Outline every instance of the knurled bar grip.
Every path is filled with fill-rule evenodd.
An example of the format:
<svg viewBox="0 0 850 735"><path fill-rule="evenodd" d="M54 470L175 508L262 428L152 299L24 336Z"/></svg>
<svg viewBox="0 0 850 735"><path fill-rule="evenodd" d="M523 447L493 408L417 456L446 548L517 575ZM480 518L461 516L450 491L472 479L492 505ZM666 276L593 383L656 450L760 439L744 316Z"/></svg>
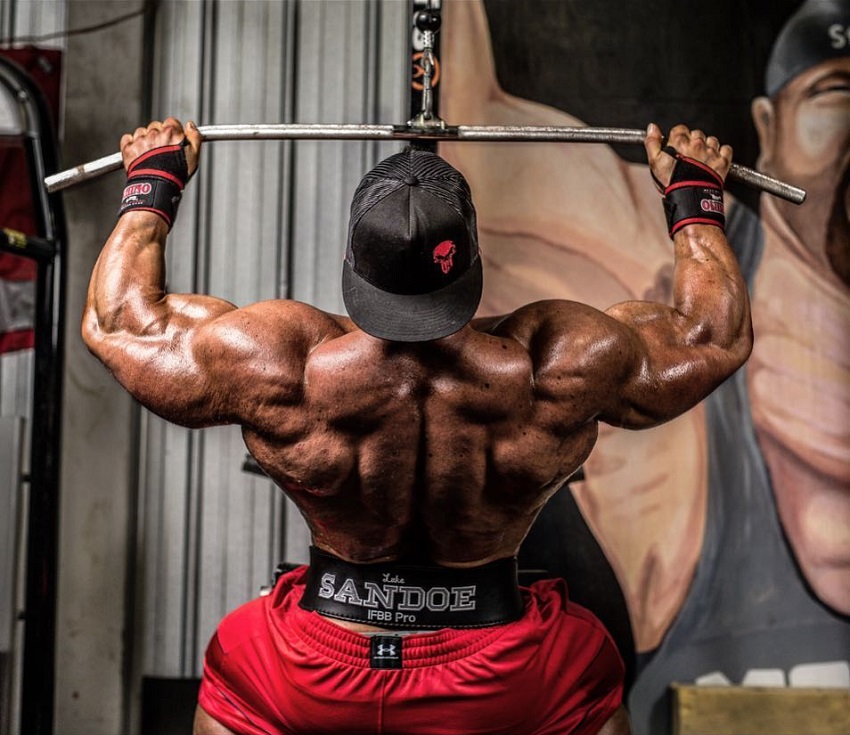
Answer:
<svg viewBox="0 0 850 735"><path fill-rule="evenodd" d="M202 126L198 129L204 141L247 140L408 140L506 142L551 142L629 144L643 144L646 132L636 129L548 126L434 126L415 128L402 125L338 124L247 124L243 125L216 125ZM44 178L48 193L64 189L121 168L123 159L119 152ZM800 205L807 197L804 190L733 162L729 172L730 178Z"/></svg>

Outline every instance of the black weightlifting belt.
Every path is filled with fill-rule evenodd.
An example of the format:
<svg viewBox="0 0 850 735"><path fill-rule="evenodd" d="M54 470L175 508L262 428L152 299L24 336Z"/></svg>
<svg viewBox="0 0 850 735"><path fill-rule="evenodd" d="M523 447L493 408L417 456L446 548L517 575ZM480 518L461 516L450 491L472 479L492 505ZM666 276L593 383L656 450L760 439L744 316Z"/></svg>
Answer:
<svg viewBox="0 0 850 735"><path fill-rule="evenodd" d="M311 546L305 592L299 606L329 617L392 629L478 628L499 625L517 620L523 615L524 605L517 581L517 563L515 558L502 559L479 567L462 569L422 565L407 565L398 563L358 564L345 561Z"/></svg>

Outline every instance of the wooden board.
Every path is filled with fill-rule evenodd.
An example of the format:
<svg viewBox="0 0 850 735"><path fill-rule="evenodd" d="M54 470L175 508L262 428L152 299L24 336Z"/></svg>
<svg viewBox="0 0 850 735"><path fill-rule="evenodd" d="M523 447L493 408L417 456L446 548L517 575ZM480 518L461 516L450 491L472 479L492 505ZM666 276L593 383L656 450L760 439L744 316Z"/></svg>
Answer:
<svg viewBox="0 0 850 735"><path fill-rule="evenodd" d="M850 735L850 689L741 687L709 687L672 684L673 735Z"/></svg>

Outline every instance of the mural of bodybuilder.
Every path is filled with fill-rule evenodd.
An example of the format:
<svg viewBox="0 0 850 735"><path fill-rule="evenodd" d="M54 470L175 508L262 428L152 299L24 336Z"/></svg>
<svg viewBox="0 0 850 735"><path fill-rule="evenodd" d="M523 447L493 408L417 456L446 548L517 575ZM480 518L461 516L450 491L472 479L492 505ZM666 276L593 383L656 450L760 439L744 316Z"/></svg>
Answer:
<svg viewBox="0 0 850 735"><path fill-rule="evenodd" d="M585 468L585 479L570 486L576 502L615 573L625 599L639 664L628 702L637 735L656 735L667 730L666 691L670 682L850 687L850 282L850 4L845 0L809 0L771 6L775 22L759 72L759 88L748 97L758 170L807 189L807 201L798 206L765 194L758 198L727 192L727 228L750 284L756 340L751 361L708 400L676 421L639 435L609 428ZM531 144L506 146L443 145L440 152L466 175L476 195L489 298L483 309L502 314L529 300L566 296L601 306L625 299L664 296L669 287L670 244L659 199L645 165L630 162L608 146ZM511 3L455 0L445 4L442 38L441 117L453 124L585 125L583 121L553 104L532 80L536 68L559 68L557 59L538 66L531 59L515 59L514 67L529 74L528 86L506 90L497 73L499 57L519 52L504 39L525 34L523 14L533 5L547 18L546 42L557 56L558 21L582 24L584 12L576 2ZM584 66L586 94L603 94L599 87L640 61L601 43L598 55ZM496 12L511 27L493 41ZM672 94L660 76L653 85L659 99ZM655 64L675 64L661 43ZM690 125L700 127L698 97ZM639 110L628 127L646 126ZM740 64L740 57L726 60L725 70ZM652 28L663 28L666 19L655 17ZM611 17L611 28L628 19ZM735 133L722 134L735 147Z"/></svg>

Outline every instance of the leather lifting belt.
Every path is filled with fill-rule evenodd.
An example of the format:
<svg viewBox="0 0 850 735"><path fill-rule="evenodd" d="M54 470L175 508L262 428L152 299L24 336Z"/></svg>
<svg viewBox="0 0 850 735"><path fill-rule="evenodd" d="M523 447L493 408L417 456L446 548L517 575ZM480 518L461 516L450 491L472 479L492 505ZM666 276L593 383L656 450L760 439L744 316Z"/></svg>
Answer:
<svg viewBox="0 0 850 735"><path fill-rule="evenodd" d="M305 592L299 606L329 617L392 629L476 628L506 624L523 616L524 605L517 581L517 562L515 558L502 559L479 567L463 569L422 565L408 565L397 563L359 564L348 562L311 546Z"/></svg>

